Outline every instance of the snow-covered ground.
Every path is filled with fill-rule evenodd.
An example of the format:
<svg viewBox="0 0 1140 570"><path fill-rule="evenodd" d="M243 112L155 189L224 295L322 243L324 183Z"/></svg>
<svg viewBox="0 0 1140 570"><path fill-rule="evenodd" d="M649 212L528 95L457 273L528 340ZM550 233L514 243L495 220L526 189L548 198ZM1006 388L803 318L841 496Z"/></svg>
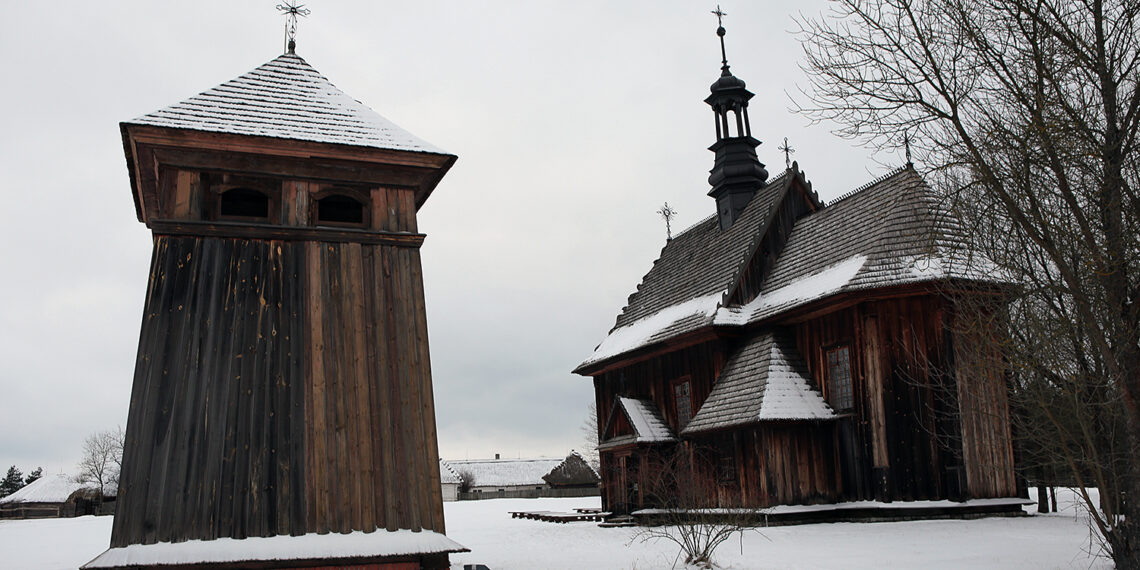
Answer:
<svg viewBox="0 0 1140 570"><path fill-rule="evenodd" d="M1110 561L1090 555L1090 535L1085 518L1072 507L1072 494L1061 490L1062 513L1019 518L881 523L837 523L765 528L728 541L717 552L716 560L722 567L735 569L894 568L950 569L971 568L1111 568ZM670 542L638 542L635 528L600 528L593 522L558 524L510 518L509 510L568 510L599 505L597 497L562 499L505 499L445 503L448 536L473 551L452 556L453 568L477 562L495 570L520 569L643 569L672 568L678 551ZM112 518L89 517L20 521L0 521L0 568L26 570L74 569L101 553L108 544Z"/></svg>

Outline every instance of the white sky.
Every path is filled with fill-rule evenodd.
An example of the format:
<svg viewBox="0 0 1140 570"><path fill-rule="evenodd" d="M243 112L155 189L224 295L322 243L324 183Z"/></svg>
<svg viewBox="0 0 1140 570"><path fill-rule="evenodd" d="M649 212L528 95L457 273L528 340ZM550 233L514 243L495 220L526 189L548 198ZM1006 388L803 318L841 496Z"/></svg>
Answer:
<svg viewBox="0 0 1140 570"><path fill-rule="evenodd" d="M560 455L582 446L581 426L592 395L592 381L569 373L601 340L665 242L664 223L654 212L666 201L678 211L675 232L715 212L707 183L714 134L711 110L702 102L721 65L713 3L688 0L470 1L368 2L307 2L313 13L299 23L298 53L340 88L406 129L460 157L420 213L420 227L427 235L423 258L441 456L452 459ZM150 233L134 217L118 123L176 102L244 73L281 53L283 18L274 11L275 1L81 2L8 2L0 49L6 56L0 117L0 269L0 467L73 471L85 435L125 423L150 255ZM774 176L784 165L778 147L786 135L821 198L831 199L888 171L864 150L789 111L799 86L806 86L792 12L819 13L825 3L724 0L729 62L756 95L750 106L753 134L764 142L758 152ZM881 162L901 163L896 154L882 153Z"/></svg>

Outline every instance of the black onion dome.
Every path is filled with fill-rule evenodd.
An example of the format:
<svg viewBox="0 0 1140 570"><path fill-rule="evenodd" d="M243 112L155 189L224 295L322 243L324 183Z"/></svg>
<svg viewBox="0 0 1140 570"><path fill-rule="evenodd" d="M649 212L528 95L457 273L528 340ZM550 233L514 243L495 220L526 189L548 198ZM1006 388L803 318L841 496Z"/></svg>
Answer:
<svg viewBox="0 0 1140 570"><path fill-rule="evenodd" d="M725 69L721 76L710 86L710 90L713 92L741 89L745 89L746 85L744 81L734 76Z"/></svg>

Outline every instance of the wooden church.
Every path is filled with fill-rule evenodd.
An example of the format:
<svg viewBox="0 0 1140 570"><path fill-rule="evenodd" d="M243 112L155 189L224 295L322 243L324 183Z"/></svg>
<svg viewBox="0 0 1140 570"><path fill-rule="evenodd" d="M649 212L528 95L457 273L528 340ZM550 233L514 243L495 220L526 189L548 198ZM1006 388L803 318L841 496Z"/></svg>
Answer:
<svg viewBox="0 0 1140 570"><path fill-rule="evenodd" d="M83 568L188 567L409 569L448 567L448 553L467 550L445 536L420 254L424 235L417 231L416 213L457 158L408 133L338 89L298 55L290 42L288 52L241 76L174 105L120 124L137 216L153 233L153 251L127 427L117 510L109 549Z"/></svg>
<svg viewBox="0 0 1140 570"><path fill-rule="evenodd" d="M671 504L655 483L682 458L688 467L664 494L700 490L695 506L756 507L869 500L896 501L1014 497L1017 493L1004 368L990 331L964 326L966 307L1000 307L1003 287L979 260L963 255L961 231L910 164L825 205L796 163L772 178L758 158L748 116L750 93L725 60L707 100L716 120L715 161L709 179L716 213L670 239L621 312L612 330L575 372L593 378L596 396L604 508L618 513Z"/></svg>

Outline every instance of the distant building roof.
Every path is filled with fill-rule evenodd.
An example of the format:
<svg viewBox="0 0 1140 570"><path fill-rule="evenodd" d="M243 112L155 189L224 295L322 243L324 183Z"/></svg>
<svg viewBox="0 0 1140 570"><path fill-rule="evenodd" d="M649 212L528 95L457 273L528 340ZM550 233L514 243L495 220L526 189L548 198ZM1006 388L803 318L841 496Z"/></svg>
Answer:
<svg viewBox="0 0 1140 570"><path fill-rule="evenodd" d="M440 464L441 484L458 484L462 483L461 477L448 465L446 461L440 459Z"/></svg>
<svg viewBox="0 0 1140 570"><path fill-rule="evenodd" d="M715 215L704 220L669 241L622 311L608 335L578 367L579 371L621 355L710 326L742 326L764 321L790 310L843 292L957 278L988 282L1002 281L988 260L966 255L961 227L950 213L942 209L919 175L911 168L902 168L797 220L773 266L763 280L760 294L744 305L725 305L727 293L736 287L772 220L771 211L790 195L790 185L802 176L797 169L786 171L757 192L731 227L721 231Z"/></svg>
<svg viewBox="0 0 1140 570"><path fill-rule="evenodd" d="M547 482L542 478L564 462L562 458L539 458L535 459L493 459L471 460L446 460L445 463L461 477L471 476L470 485L477 487L500 487L530 485L543 486Z"/></svg>
<svg viewBox="0 0 1140 570"><path fill-rule="evenodd" d="M129 125L144 125L200 131L260 136L396 150L447 154L440 149L404 130L337 88L299 56L288 52L243 75L174 105L125 122Z"/></svg>
<svg viewBox="0 0 1140 570"><path fill-rule="evenodd" d="M75 491L86 488L96 488L93 484L74 481L74 478L65 474L51 474L42 477L25 486L12 494L0 499L0 504L29 503L64 503Z"/></svg>

